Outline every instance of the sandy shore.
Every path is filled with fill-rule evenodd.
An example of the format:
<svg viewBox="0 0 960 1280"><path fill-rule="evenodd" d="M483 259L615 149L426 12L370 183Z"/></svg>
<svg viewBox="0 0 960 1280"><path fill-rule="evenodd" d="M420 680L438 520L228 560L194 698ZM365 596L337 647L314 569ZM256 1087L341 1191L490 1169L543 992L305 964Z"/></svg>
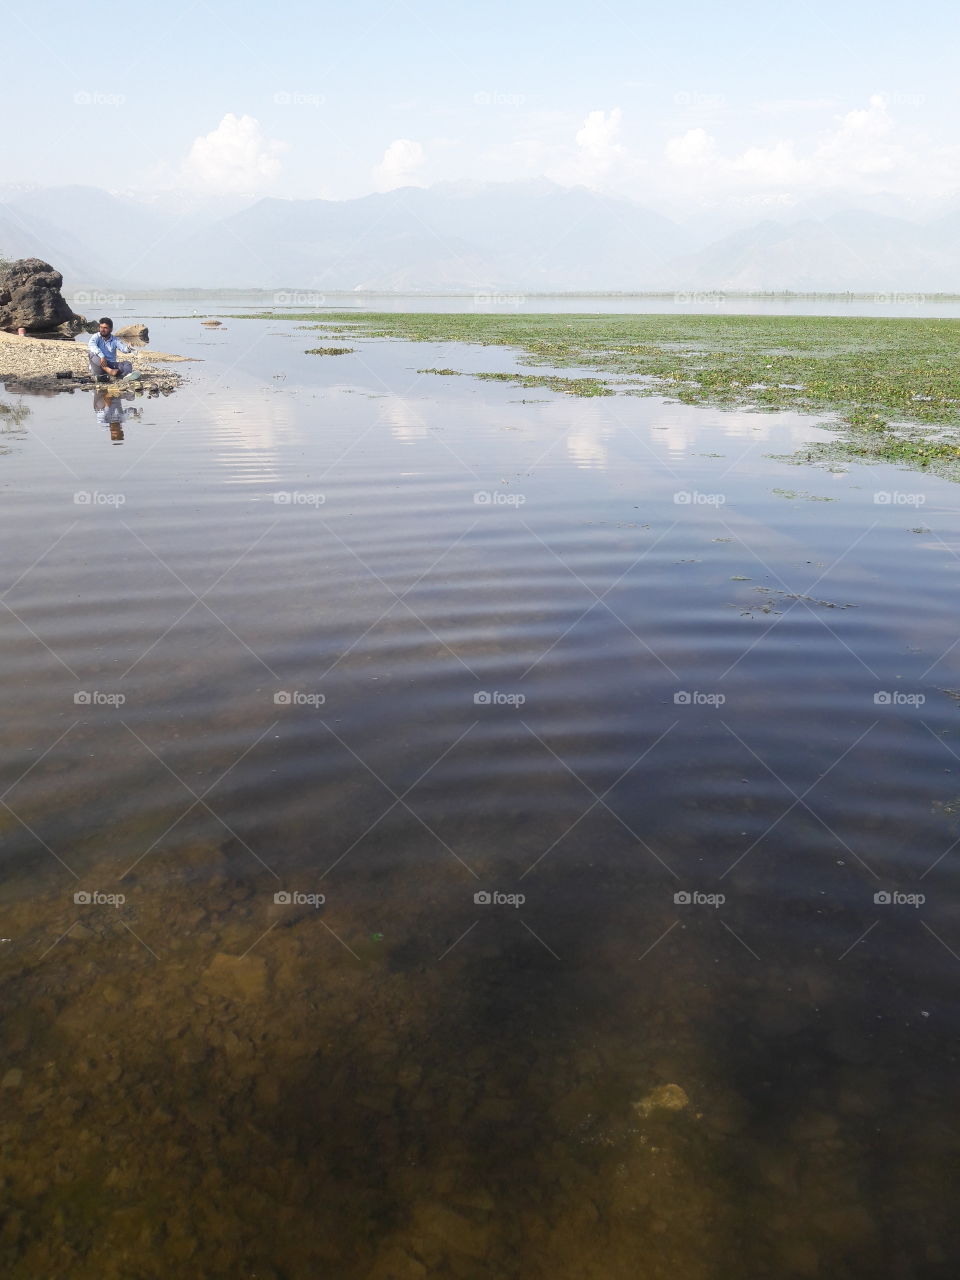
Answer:
<svg viewBox="0 0 960 1280"><path fill-rule="evenodd" d="M0 381L7 379L15 381L52 378L57 372L69 370L77 378L86 377L89 373L86 343L23 337L0 331ZM175 363L189 362L190 358L154 350L148 346L134 347L132 354L119 357L131 361L135 370L143 375L156 385L171 388L181 383L183 378L165 366ZM73 379L63 379L64 389L68 389Z"/></svg>

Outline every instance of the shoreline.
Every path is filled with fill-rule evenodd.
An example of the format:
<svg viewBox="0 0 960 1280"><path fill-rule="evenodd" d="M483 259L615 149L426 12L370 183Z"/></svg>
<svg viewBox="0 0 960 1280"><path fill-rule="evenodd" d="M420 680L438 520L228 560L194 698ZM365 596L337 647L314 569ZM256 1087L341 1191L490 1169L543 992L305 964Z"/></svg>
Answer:
<svg viewBox="0 0 960 1280"><path fill-rule="evenodd" d="M29 337L0 332L0 383L8 393L57 393L105 385L97 382L89 372L86 342ZM141 377L138 384L128 383L121 384L128 390L137 385L156 394L168 394L185 382L185 376L161 366L191 362L191 358L129 343L133 350L128 357ZM69 373L68 377L57 377L57 373Z"/></svg>

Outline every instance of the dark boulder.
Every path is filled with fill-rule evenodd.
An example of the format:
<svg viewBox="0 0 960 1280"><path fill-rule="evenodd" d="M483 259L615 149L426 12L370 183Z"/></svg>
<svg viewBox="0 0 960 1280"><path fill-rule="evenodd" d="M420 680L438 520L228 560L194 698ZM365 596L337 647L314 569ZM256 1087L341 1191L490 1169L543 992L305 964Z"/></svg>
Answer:
<svg viewBox="0 0 960 1280"><path fill-rule="evenodd" d="M36 258L16 260L0 270L0 329L13 332L22 327L28 332L71 336L84 330L86 323L84 318L75 314L61 294L62 276L51 265Z"/></svg>

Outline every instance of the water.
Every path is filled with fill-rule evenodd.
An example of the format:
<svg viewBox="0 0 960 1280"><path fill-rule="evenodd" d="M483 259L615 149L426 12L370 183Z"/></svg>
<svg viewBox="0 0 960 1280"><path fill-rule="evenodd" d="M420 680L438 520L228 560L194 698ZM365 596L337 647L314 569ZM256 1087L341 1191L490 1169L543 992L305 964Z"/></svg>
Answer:
<svg viewBox="0 0 960 1280"><path fill-rule="evenodd" d="M180 316L284 310L293 314L349 310L402 313L416 312L439 313L512 314L562 313L585 314L694 314L821 315L947 318L960 317L960 300L916 293L880 292L872 295L740 296L715 290L639 295L586 294L526 295L513 293L433 294L297 292L291 290L272 293L265 291L193 298L140 298L103 294L101 304L88 302L86 295L74 308L83 314L106 308L115 316L121 313L140 320L149 315Z"/></svg>
<svg viewBox="0 0 960 1280"><path fill-rule="evenodd" d="M953 485L886 465L830 471L771 458L827 436L813 416L728 411L624 397L590 400L415 372L422 367L515 368L509 352L365 341L352 357L310 358L294 322L230 321L216 334L186 319L153 323L158 347L200 357L188 386L110 428L83 393L27 400L31 415L3 433L3 874L5 1273L17 1277L541 1277L946 1276L956 1273L952 1202L957 1019L960 656L955 604L960 528Z"/></svg>

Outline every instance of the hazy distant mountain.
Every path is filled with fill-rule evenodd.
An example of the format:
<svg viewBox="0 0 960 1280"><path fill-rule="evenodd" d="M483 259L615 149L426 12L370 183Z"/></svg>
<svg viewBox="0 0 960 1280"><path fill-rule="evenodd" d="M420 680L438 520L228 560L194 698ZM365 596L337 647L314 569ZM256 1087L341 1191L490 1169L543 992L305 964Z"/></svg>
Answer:
<svg viewBox="0 0 960 1280"><path fill-rule="evenodd" d="M446 183L427 188L407 188L346 201L261 199L238 209L236 198L213 204L176 195L146 200L89 187L5 188L6 204L0 204L0 256L42 256L63 271L68 290L189 287L290 289L321 293L352 289L512 293L630 290L960 291L960 211L947 212L925 225L888 212L904 202L878 197L869 209L836 208L841 193L828 193L748 225L737 225L730 212L696 212L684 226L635 202L543 181L514 183Z"/></svg>
<svg viewBox="0 0 960 1280"><path fill-rule="evenodd" d="M151 268L158 260L175 269L178 257L178 245L184 236L210 220L198 220L197 216L184 218L130 197L118 196L97 188L82 186L67 186L47 189L36 188L9 201L9 208L21 222L32 226L61 227L60 241L67 237L73 247L69 265L63 266L55 258L54 263L70 281L71 287L88 286L108 288L151 282ZM0 236L0 251L5 251L5 241Z"/></svg>
<svg viewBox="0 0 960 1280"><path fill-rule="evenodd" d="M786 224L769 220L742 229L674 263L675 277L691 289L831 291L960 291L960 215L951 215L925 227L902 219L850 210L818 220L809 218Z"/></svg>
<svg viewBox="0 0 960 1280"><path fill-rule="evenodd" d="M102 278L109 270L104 260L63 226L23 211L15 206L0 204L0 257L9 259L36 257L51 263L73 287L93 279Z"/></svg>
<svg viewBox="0 0 960 1280"><path fill-rule="evenodd" d="M440 184L431 188L407 188L347 201L265 199L184 242L177 283L203 279L211 285L270 287L285 283L308 289L485 289L492 290L607 289L649 287L675 255L692 244L686 233L668 219L629 201L602 196L583 188L566 189L547 182L488 184Z"/></svg>

